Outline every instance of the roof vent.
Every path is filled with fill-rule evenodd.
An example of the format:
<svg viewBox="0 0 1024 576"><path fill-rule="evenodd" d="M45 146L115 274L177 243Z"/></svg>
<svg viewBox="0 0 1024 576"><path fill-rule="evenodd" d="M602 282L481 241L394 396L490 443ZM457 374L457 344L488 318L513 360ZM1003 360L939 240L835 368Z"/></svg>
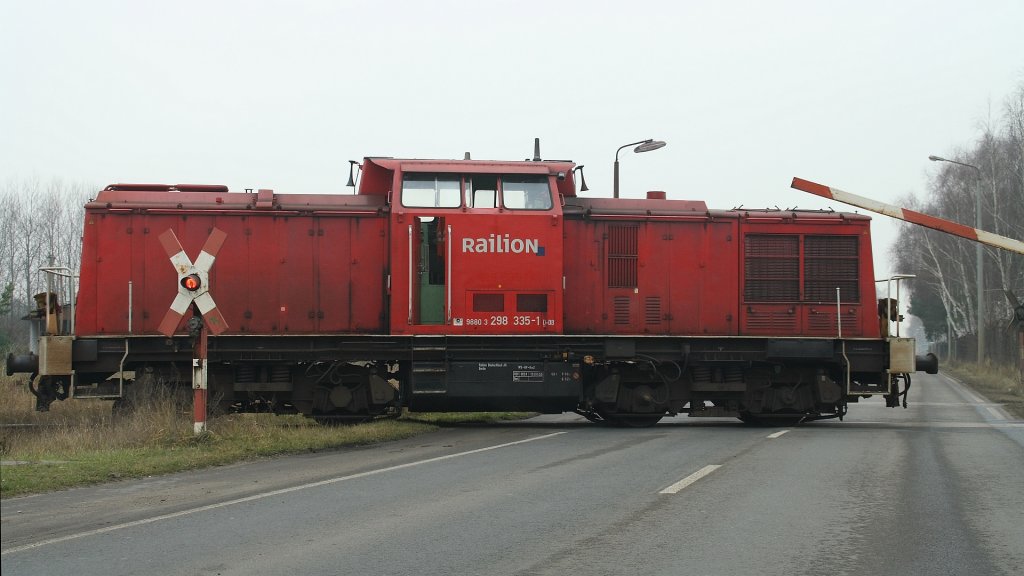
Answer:
<svg viewBox="0 0 1024 576"><path fill-rule="evenodd" d="M665 191L647 191L647 199L652 200L665 200L667 197Z"/></svg>

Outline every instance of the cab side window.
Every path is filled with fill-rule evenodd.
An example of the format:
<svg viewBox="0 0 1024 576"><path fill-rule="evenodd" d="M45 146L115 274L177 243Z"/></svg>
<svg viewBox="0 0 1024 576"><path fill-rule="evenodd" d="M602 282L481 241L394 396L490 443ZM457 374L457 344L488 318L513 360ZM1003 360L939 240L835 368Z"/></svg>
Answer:
<svg viewBox="0 0 1024 576"><path fill-rule="evenodd" d="M410 173L403 176L402 199L402 205L408 207L458 208L461 204L461 184L458 175Z"/></svg>
<svg viewBox="0 0 1024 576"><path fill-rule="evenodd" d="M543 176L525 175L507 175L502 177L502 196L504 208L522 210L548 210L552 208L552 200L547 178Z"/></svg>
<svg viewBox="0 0 1024 576"><path fill-rule="evenodd" d="M467 199L466 206L472 208L497 208L497 177L492 175L479 174L465 176Z"/></svg>

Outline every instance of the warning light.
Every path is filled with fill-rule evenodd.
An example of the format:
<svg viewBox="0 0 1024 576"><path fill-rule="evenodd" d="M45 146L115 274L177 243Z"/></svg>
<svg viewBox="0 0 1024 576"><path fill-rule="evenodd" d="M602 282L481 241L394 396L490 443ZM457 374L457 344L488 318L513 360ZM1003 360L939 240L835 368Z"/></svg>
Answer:
<svg viewBox="0 0 1024 576"><path fill-rule="evenodd" d="M191 274L186 276L181 279L181 285L185 288L190 291L195 291L199 289L201 285L201 280L198 274Z"/></svg>

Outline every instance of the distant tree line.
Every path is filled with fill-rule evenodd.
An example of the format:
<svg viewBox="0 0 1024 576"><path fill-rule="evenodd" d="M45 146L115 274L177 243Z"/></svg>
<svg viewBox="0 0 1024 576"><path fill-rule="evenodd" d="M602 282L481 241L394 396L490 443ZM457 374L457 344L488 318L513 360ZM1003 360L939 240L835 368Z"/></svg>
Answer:
<svg viewBox="0 0 1024 576"><path fill-rule="evenodd" d="M891 254L897 272L916 274L918 278L911 282L910 313L920 318L929 340L941 343L939 351L948 356L952 352L957 360L976 360L978 330L985 330L987 361L1010 362L1017 358L1017 334L1006 331L1013 310L1003 290L1010 290L1024 302L1024 256L987 246L983 248L984 317L979 317L976 283L976 243L911 224L903 224ZM904 198L902 204L908 208L975 227L976 197L981 197L981 229L1019 240L1024 239L1024 87L1023 83L1004 103L997 120L991 120L982 126L980 137L966 148L941 155L952 160L975 166L978 170L942 161L923 198Z"/></svg>
<svg viewBox="0 0 1024 576"><path fill-rule="evenodd" d="M46 279L38 270L43 266L66 267L77 273L80 264L84 211L84 205L95 192L94 188L81 184L71 184L58 179L46 181L34 177L20 180L13 179L0 184L0 206L4 212L0 223L0 353L12 348L24 348L27 344L27 323L20 321L34 306L33 295L47 291Z"/></svg>

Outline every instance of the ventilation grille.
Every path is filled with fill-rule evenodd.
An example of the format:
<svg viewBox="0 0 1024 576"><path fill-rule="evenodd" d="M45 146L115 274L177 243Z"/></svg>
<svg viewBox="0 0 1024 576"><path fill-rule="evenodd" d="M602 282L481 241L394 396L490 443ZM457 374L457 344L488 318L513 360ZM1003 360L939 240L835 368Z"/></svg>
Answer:
<svg viewBox="0 0 1024 576"><path fill-rule="evenodd" d="M852 258L856 259L858 256L858 237L854 236L807 236L805 239L805 257L810 258Z"/></svg>
<svg viewBox="0 0 1024 576"><path fill-rule="evenodd" d="M784 310L778 310L774 311L750 312L747 317L747 326L750 330L770 332L785 331L794 332L797 327L797 318L795 314Z"/></svg>
<svg viewBox="0 0 1024 576"><path fill-rule="evenodd" d="M800 298L799 237L794 235L747 235L745 243L745 257L744 268L745 274L744 299L748 302L798 301Z"/></svg>
<svg viewBox="0 0 1024 576"><path fill-rule="evenodd" d="M661 297L647 297L645 301L645 322L649 325L656 325L661 324L662 320L661 301Z"/></svg>
<svg viewBox="0 0 1024 576"><path fill-rule="evenodd" d="M859 251L858 236L807 236L804 240L804 300L818 302L835 301L837 287L842 301L854 303L860 301L859 290L859 266L858 257Z"/></svg>
<svg viewBox="0 0 1024 576"><path fill-rule="evenodd" d="M630 324L630 297L613 297L614 324L619 325L626 325Z"/></svg>
<svg viewBox="0 0 1024 576"><path fill-rule="evenodd" d="M799 238L795 235L750 235L746 236L745 251L746 257L772 257L795 258L799 256Z"/></svg>
<svg viewBox="0 0 1024 576"><path fill-rule="evenodd" d="M813 334L820 334L826 336L834 336L839 334L839 324L836 320L836 310L826 313L812 314L807 316L807 331ZM843 319L843 334L857 334L861 333L860 322L860 315L856 314L847 314L844 310Z"/></svg>
<svg viewBox="0 0 1024 576"><path fill-rule="evenodd" d="M608 288L633 288L637 286L638 226L609 225L607 237L608 271Z"/></svg>
<svg viewBox="0 0 1024 576"><path fill-rule="evenodd" d="M859 285L859 236L747 235L744 246L744 298L746 302L835 302L838 287L843 302L854 303L860 302Z"/></svg>

